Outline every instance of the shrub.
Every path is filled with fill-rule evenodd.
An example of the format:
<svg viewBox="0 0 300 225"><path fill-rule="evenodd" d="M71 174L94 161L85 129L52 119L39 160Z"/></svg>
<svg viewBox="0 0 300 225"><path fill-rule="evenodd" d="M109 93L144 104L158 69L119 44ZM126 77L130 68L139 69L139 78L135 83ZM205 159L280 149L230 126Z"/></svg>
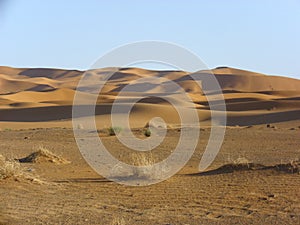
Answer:
<svg viewBox="0 0 300 225"><path fill-rule="evenodd" d="M110 136L113 136L121 132L122 130L122 128L120 127L110 127L109 129L108 127L108 132Z"/></svg>
<svg viewBox="0 0 300 225"><path fill-rule="evenodd" d="M117 217L113 218L113 219L111 223L111 225L125 225L126 224L124 219L122 218Z"/></svg>
<svg viewBox="0 0 300 225"><path fill-rule="evenodd" d="M0 155L0 180L5 179L12 177L17 177L21 175L22 175L22 171L19 163L14 160L6 159L4 156Z"/></svg>
<svg viewBox="0 0 300 225"><path fill-rule="evenodd" d="M151 135L151 131L148 127L144 132L144 134L146 137L150 137Z"/></svg>
<svg viewBox="0 0 300 225"><path fill-rule="evenodd" d="M18 159L20 163L34 163L45 162L49 162L57 164L68 164L71 162L67 160L60 156L58 156L53 153L44 147L42 146L40 146L37 151L36 151L32 153L26 157L19 159Z"/></svg>

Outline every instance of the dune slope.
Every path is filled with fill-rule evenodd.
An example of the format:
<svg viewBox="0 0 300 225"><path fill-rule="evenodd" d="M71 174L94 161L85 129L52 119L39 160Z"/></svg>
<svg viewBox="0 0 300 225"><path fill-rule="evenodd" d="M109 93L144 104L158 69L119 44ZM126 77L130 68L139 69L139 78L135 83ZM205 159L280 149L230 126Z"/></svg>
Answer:
<svg viewBox="0 0 300 225"><path fill-rule="evenodd" d="M101 125L109 124L109 114L113 103L117 98L123 105L135 99L145 98L137 102L129 118L134 121L134 126L141 127L145 125L151 117L161 116L169 123L180 123L177 113L169 102L157 99L148 95L155 95L162 98L176 98L177 94L183 91L192 99L199 113L200 121L210 121L210 106L223 103L217 98L217 90L211 90L205 94L202 89L202 77L214 74L222 90L226 104L228 120L228 125L254 125L296 120L300 119L300 80L284 77L266 75L243 70L225 67L220 67L209 71L200 71L192 74L182 71L156 71L137 68L122 68L112 75L108 81L104 82L107 77L116 68L106 68L88 71L86 81L77 91L82 106L90 104L91 100L97 95L96 115L102 120ZM76 92L77 85L85 71L37 68L36 69L0 67L0 125L6 122L23 124L29 122L33 124L43 122L43 126L51 126L51 121L62 122L67 126L71 126L72 110L73 99ZM99 85L105 83L99 95ZM191 75L198 80L198 84ZM144 79L141 83L139 79Z"/></svg>

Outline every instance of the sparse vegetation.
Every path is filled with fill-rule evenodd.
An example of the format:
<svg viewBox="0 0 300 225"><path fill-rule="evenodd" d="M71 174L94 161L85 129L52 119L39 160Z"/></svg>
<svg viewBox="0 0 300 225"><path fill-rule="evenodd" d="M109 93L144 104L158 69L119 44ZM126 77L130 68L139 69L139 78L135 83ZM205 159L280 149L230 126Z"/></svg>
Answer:
<svg viewBox="0 0 300 225"><path fill-rule="evenodd" d="M24 163L32 163L45 162L49 162L57 164L66 164L70 163L70 162L62 157L56 155L44 147L42 146L40 146L37 151L32 153L26 157L19 159L19 162Z"/></svg>
<svg viewBox="0 0 300 225"><path fill-rule="evenodd" d="M148 166L154 164L155 162L153 155L150 153L134 153L134 155L133 153L131 157L132 159L132 165L137 166Z"/></svg>
<svg viewBox="0 0 300 225"><path fill-rule="evenodd" d="M112 136L113 136L121 132L122 130L122 128L120 127L109 127L108 130L109 135Z"/></svg>
<svg viewBox="0 0 300 225"><path fill-rule="evenodd" d="M46 183L27 172L21 167L20 163L13 159L9 159L4 157L5 156L0 155L0 180L3 180L11 178L15 179L16 181L25 180L26 180L40 184Z"/></svg>
<svg viewBox="0 0 300 225"><path fill-rule="evenodd" d="M146 137L150 137L151 136L151 132L150 128L146 128L148 129L144 130L144 134Z"/></svg>
<svg viewBox="0 0 300 225"><path fill-rule="evenodd" d="M4 156L0 155L0 180L1 180L13 177L17 177L22 175L22 170L19 163L14 160L5 158Z"/></svg>
<svg viewBox="0 0 300 225"><path fill-rule="evenodd" d="M230 173L235 171L256 170L275 170L279 172L281 172L293 174L300 174L300 163L299 159L292 160L288 163L282 163L269 166L264 166L266 165L251 162L247 159L242 157L240 157L235 160L216 169L209 171L203 172L200 174L204 174L208 175L211 174Z"/></svg>
<svg viewBox="0 0 300 225"><path fill-rule="evenodd" d="M163 174L165 173L167 168L163 168L162 166L159 168L154 169L152 166L157 162L151 153L136 153L132 155L132 165L136 166L133 170L133 174L131 175L133 179L144 179L151 180L160 179Z"/></svg>
<svg viewBox="0 0 300 225"><path fill-rule="evenodd" d="M83 125L82 124L78 124L77 127L77 129L81 129L79 130L84 129Z"/></svg>
<svg viewBox="0 0 300 225"><path fill-rule="evenodd" d="M294 159L296 160L292 160L288 163L284 164L279 164L274 167L279 171L281 171L289 173L296 173L300 174L300 163L299 159Z"/></svg>
<svg viewBox="0 0 300 225"><path fill-rule="evenodd" d="M111 225L126 225L125 220L122 218L118 217L114 217L111 223Z"/></svg>
<svg viewBox="0 0 300 225"><path fill-rule="evenodd" d="M233 160L233 164L237 165L244 164L246 165L251 163L247 158L243 157L238 157L237 159Z"/></svg>

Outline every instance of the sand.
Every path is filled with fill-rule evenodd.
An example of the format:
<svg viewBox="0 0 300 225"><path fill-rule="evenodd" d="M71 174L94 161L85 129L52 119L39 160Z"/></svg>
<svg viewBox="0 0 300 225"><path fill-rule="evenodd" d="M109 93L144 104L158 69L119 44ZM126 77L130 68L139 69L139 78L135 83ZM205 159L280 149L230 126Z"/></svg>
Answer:
<svg viewBox="0 0 300 225"><path fill-rule="evenodd" d="M300 155L300 80L257 73L231 68L219 68L212 70L220 84L226 103L228 120L224 143L214 162L205 172L199 173L198 166L210 134L210 110L207 100L201 89L190 77L190 73L181 71L154 71L137 68L123 68L107 83L97 101L96 118L98 133L105 145L110 147L111 154L125 162L131 163L132 151L120 143L115 135L109 135L110 119L110 111L114 100L125 85L145 77L163 77L178 83L194 101L202 127L198 144L192 158L176 175L161 183L145 187L129 187L112 182L97 174L86 162L81 155L75 141L71 125L73 96L83 71L51 69L28 69L0 67L0 129L1 147L0 154L8 158L18 160L23 174L33 179L17 179L10 177L0 180L0 224L300 224L300 177L298 168ZM179 120L178 115L172 106L159 98L149 97L137 103L129 116L135 136L145 138L145 126L154 116L160 116L167 122L168 128L167 136L161 145L153 151L153 158L158 161L167 157L176 146L180 133ZM135 90L141 88L147 93L156 93L165 92L159 84L151 83L146 87L136 83ZM92 72L88 75L98 80L113 68L105 68ZM94 94L81 91L79 97L82 104L92 98ZM136 94L128 93L120 99L124 104L132 98L140 97L140 93ZM46 156L39 154L37 160L20 160L31 159L41 148L50 153ZM98 87L89 84L85 87L93 92ZM67 163L53 163L58 157ZM170 95L179 91L171 88ZM218 105L219 100L209 104ZM208 71L199 71L203 75Z"/></svg>
<svg viewBox="0 0 300 225"><path fill-rule="evenodd" d="M0 127L6 127L6 122L11 122L11 127L22 127L22 122L31 122L30 127L38 127L41 122L43 127L60 126L71 127L72 105L77 85L84 72L53 69L17 69L6 67L0 67L0 119ZM251 125L272 123L300 119L299 113L300 103L299 99L300 93L300 81L292 78L265 75L231 68L221 68L212 70L222 89L226 103L228 120L228 125L232 126L239 125ZM209 120L208 116L210 113L207 99L203 94L198 84L191 78L187 72L173 71L153 71L136 68L123 68L112 76L101 91L101 96L98 100L99 109L96 114L102 122L99 126L109 126L109 117L107 113L116 97L123 87L140 78L151 77L158 77L168 79L178 84L193 100L196 104L201 121ZM151 117L166 111L167 117L163 117L169 123L180 123L175 119L176 113L171 105L157 101L151 97L146 101L138 102L135 106L133 122L135 127L143 127ZM132 88L145 93L165 93L160 84L151 84L147 85L138 83ZM90 71L88 76L93 79L85 87L92 92L97 87L93 87L93 81L99 79L113 69L107 68L94 71ZM82 91L78 94L82 103L92 98L93 94ZM121 97L125 103L129 95ZM209 103L219 105L218 101L212 101ZM207 71L200 71L204 75ZM210 98L215 97L212 92ZM149 117L145 118L145 111ZM141 97L135 94L135 98ZM177 91L172 89L173 93Z"/></svg>

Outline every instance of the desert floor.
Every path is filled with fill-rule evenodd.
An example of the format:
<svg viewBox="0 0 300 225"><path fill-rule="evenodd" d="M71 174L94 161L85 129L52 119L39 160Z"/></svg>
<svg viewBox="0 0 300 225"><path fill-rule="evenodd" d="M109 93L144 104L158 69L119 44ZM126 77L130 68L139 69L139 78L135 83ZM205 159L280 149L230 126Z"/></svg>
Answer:
<svg viewBox="0 0 300 225"><path fill-rule="evenodd" d="M268 166L289 162L300 157L300 120L275 124L276 128L268 128L264 125L260 125L248 127L227 127L225 140L217 157L206 173L199 174L197 167L210 133L209 127L201 132L198 146L192 158L180 172L166 181L157 184L144 187L131 187L118 184L105 179L93 171L82 157L75 142L72 129L68 128L53 128L13 130L7 129L0 132L1 144L1 152L4 156L12 158L21 158L27 156L41 146L70 161L70 164L58 165L50 162L28 163L21 163L22 168L36 179L11 178L0 181L0 221L4 224L300 224L300 176L297 172L293 174L273 169L255 170L239 169L232 171L224 169L216 169L221 166L246 159L251 162ZM117 141L115 136L102 135L101 139L105 144L109 145L113 155L126 161L126 149ZM174 129L168 131L167 137L156 153L163 157L167 156L174 143L178 138L180 130ZM136 130L137 136L142 131Z"/></svg>

